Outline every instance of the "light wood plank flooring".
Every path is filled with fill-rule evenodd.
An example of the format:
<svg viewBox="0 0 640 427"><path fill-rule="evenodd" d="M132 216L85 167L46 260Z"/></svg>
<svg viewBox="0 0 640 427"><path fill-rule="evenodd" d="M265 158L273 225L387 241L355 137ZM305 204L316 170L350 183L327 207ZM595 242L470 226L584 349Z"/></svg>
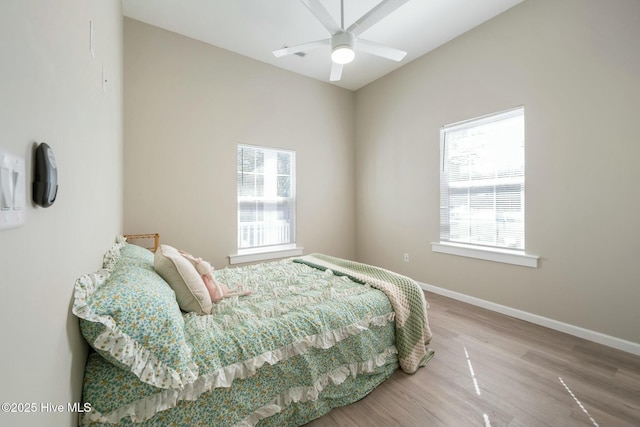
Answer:
<svg viewBox="0 0 640 427"><path fill-rule="evenodd" d="M435 357L414 375L397 372L365 398L349 406L336 409L306 426L315 427L467 426L601 426L640 426L640 357L435 294L425 293L430 304L429 319L433 335L431 347L436 351Z"/></svg>

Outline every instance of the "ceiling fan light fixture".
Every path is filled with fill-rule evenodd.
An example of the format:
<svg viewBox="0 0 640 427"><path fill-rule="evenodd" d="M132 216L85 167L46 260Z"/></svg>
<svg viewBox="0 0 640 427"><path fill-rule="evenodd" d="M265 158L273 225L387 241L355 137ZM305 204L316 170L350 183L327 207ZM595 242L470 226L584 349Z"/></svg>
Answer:
<svg viewBox="0 0 640 427"><path fill-rule="evenodd" d="M346 64L352 62L355 57L354 45L355 39L351 33L345 32L340 32L333 35L331 40L332 44L332 49L331 58L334 63L339 64Z"/></svg>
<svg viewBox="0 0 640 427"><path fill-rule="evenodd" d="M347 64L353 61L355 57L355 53L351 46L345 45L342 45L334 47L331 56L332 61L338 64Z"/></svg>
<svg viewBox="0 0 640 427"><path fill-rule="evenodd" d="M360 34L368 29L410 0L377 0L379 3L346 28L344 24L344 0L340 0L340 24L337 23L322 3L325 0L300 0L324 27L331 34L330 38L301 44L291 47L285 47L272 52L277 57L294 54L302 56L301 53L313 49L330 45L331 49L330 57L332 61L329 80L332 82L339 81L345 64L352 62L355 58L356 39L358 41L357 50L373 55L395 61L401 61L407 53L403 51L359 38Z"/></svg>

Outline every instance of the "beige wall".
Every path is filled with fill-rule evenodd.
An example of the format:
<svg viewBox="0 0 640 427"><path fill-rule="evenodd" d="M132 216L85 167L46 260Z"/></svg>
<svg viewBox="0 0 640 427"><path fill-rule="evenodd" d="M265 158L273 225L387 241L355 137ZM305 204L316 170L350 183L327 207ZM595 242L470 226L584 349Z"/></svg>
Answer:
<svg viewBox="0 0 640 427"><path fill-rule="evenodd" d="M281 70L272 66L133 20L125 19L124 99L125 121L125 231L129 233L160 232L162 242L184 249L208 259L218 268L226 267L229 255L237 251L236 218L236 145L240 143L296 150L297 176L297 243L305 248L305 252L326 252L347 257L355 257L354 192L354 94L347 90Z"/></svg>
<svg viewBox="0 0 640 427"><path fill-rule="evenodd" d="M2 325L2 350L0 354L0 402L37 403L39 413L23 414L0 413L0 426L68 426L77 424L77 415L66 412L67 402L78 402L81 397L82 380L87 348L79 332L78 321L71 313L71 302L75 278L101 267L102 255L122 229L122 21L120 2L115 0L2 0L0 8L0 149L26 158L27 184L26 224L19 228L0 231L0 321ZM53 148L59 169L59 193L54 205L45 209L31 204L32 148L35 142L46 142ZM48 402L66 406L63 413L43 413L38 405ZM95 59L89 49L89 20L95 23ZM108 92L102 93L102 65L107 68Z"/></svg>
<svg viewBox="0 0 640 427"><path fill-rule="evenodd" d="M640 259L640 180L638 126L640 115L640 2L633 0L529 0L380 80L360 90L356 97L356 135L357 253L360 260L397 270L423 282L640 344L640 272L637 265ZM541 257L540 267L533 269L431 252L430 242L439 240L439 128L446 124L514 107L525 105L526 122L526 251ZM404 252L410 253L410 263L401 262Z"/></svg>

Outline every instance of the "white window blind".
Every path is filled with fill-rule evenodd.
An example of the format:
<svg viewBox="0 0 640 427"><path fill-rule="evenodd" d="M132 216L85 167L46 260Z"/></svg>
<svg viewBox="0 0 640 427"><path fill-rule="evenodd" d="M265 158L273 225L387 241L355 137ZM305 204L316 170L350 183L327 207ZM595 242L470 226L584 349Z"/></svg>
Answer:
<svg viewBox="0 0 640 427"><path fill-rule="evenodd" d="M237 150L238 249L244 249L283 245L295 243L295 151L284 150L244 145L238 145Z"/></svg>
<svg viewBox="0 0 640 427"><path fill-rule="evenodd" d="M440 236L441 241L525 251L524 220L524 207L525 173L524 108L520 107L512 110L443 127L441 131L441 142L442 164L440 189L441 193Z"/></svg>

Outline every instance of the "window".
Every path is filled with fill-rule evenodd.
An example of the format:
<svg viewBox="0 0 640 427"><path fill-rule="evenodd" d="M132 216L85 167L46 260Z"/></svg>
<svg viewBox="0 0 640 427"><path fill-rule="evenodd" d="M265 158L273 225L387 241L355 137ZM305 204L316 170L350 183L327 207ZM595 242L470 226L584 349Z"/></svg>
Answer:
<svg viewBox="0 0 640 427"><path fill-rule="evenodd" d="M440 229L440 243L457 245L468 250L477 249L524 255L525 243L524 193L525 189L525 159L524 108L519 108L446 126L441 129ZM434 246L434 250L443 249L441 245Z"/></svg>
<svg viewBox="0 0 640 427"><path fill-rule="evenodd" d="M295 152L293 151L244 145L237 145L237 185L238 247L239 253L272 252L295 247Z"/></svg>

